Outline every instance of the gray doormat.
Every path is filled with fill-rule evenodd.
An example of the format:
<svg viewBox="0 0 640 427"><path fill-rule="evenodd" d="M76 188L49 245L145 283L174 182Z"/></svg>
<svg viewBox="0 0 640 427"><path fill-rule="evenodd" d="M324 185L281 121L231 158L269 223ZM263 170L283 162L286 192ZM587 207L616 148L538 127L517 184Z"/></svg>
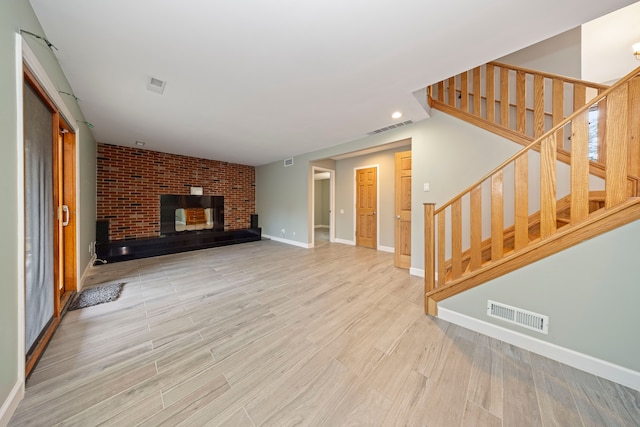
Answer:
<svg viewBox="0 0 640 427"><path fill-rule="evenodd" d="M70 311L96 305L109 302L114 301L118 298L125 283L119 283L117 284L113 284L100 286L83 290L82 292L76 295L67 310Z"/></svg>

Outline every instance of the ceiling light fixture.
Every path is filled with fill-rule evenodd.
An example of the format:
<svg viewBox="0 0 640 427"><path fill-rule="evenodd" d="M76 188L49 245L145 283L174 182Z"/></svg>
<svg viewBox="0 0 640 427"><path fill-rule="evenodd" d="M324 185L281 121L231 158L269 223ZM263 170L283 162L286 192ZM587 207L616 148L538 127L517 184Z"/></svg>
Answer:
<svg viewBox="0 0 640 427"><path fill-rule="evenodd" d="M398 119L402 117L402 113L398 111L397 111L393 113L391 117L394 119Z"/></svg>
<svg viewBox="0 0 640 427"><path fill-rule="evenodd" d="M632 46L635 58L638 60L640 60L640 42L633 44Z"/></svg>

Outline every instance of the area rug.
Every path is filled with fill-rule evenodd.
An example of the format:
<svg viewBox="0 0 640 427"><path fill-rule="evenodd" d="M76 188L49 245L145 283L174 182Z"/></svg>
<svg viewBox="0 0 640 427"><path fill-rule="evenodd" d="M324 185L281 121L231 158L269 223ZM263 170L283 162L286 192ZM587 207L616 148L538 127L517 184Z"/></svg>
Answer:
<svg viewBox="0 0 640 427"><path fill-rule="evenodd" d="M100 286L83 290L82 292L76 295L74 299L70 304L67 311L75 310L87 307L114 301L118 298L125 283L118 283L114 284Z"/></svg>

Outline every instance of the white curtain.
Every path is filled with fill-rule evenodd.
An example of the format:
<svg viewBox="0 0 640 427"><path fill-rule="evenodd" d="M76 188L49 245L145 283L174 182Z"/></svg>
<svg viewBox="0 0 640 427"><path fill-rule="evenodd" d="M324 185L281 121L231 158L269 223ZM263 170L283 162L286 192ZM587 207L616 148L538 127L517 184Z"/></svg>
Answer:
<svg viewBox="0 0 640 427"><path fill-rule="evenodd" d="M25 224L26 228L25 245L25 261L26 305L25 309L26 321L26 349L28 353L53 317L54 303L54 248L53 237L54 227L53 186L53 133L52 114L31 87L25 83L24 92L25 181Z"/></svg>

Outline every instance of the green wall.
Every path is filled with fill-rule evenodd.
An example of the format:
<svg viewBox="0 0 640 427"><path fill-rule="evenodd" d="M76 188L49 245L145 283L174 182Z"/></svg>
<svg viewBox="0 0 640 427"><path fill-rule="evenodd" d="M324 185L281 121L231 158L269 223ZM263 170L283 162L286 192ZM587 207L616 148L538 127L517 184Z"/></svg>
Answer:
<svg viewBox="0 0 640 427"><path fill-rule="evenodd" d="M18 205L18 176L21 171L17 163L18 146L17 141L18 135L17 120L19 112L16 97L16 34L22 29L38 34L44 34L28 0L7 0L0 2L0 109L0 126L3 130L3 137L0 146L0 196L7 208L3 210L3 219L0 223L0 267L2 278L0 285L0 357L0 406L4 403L21 376L18 371L20 350L18 346L18 291L20 286L18 272L23 267L18 265L16 247L20 238L16 229L17 209L10 208ZM95 239L96 197L96 147L94 139L85 126L79 128L78 156L79 174L77 178L80 186L78 231L79 235L78 262L81 274L90 261L89 244ZM72 92L61 68L53 53L40 41L25 35L26 41L58 90ZM70 98L62 100L76 120L85 120L76 102Z"/></svg>
<svg viewBox="0 0 640 427"><path fill-rule="evenodd" d="M439 303L439 306L527 335L640 372L640 341L638 337L640 289L637 266L640 254L640 221L636 221L573 247ZM549 335L541 334L486 316L487 299L549 316Z"/></svg>

